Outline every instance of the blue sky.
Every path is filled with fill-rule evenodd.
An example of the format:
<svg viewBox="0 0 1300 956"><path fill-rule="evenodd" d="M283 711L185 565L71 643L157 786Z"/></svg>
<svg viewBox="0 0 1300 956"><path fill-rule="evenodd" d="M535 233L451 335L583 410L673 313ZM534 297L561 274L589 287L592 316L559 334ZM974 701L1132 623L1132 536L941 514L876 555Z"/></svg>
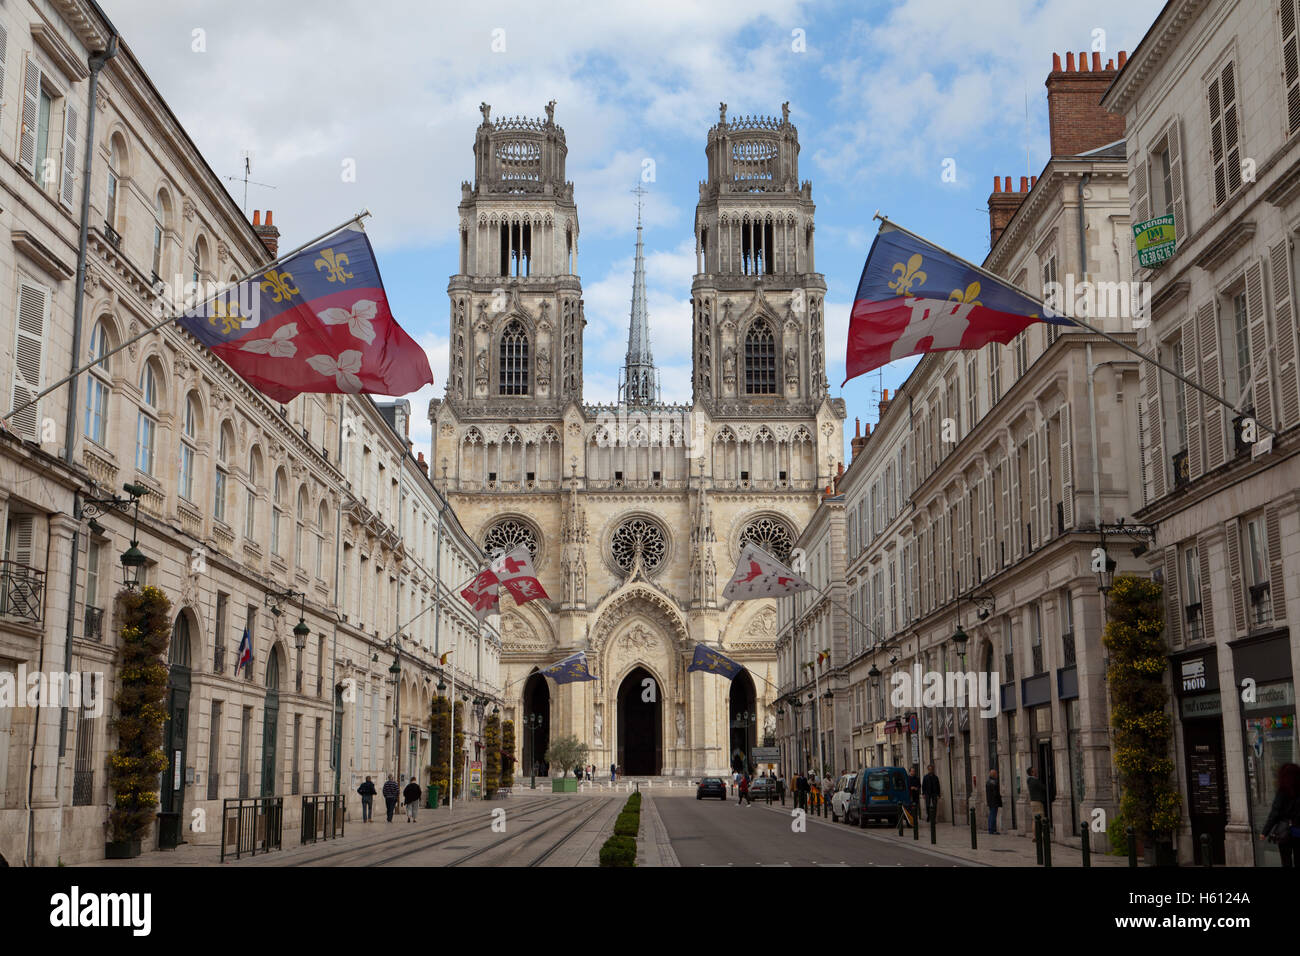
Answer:
<svg viewBox="0 0 1300 956"><path fill-rule="evenodd" d="M515 4L411 4L338 0L276 0L273 16L264 2L103 0L103 7L218 175L239 175L249 150L254 180L276 188L249 187L248 209L272 208L286 249L365 208L394 314L429 353L437 384L412 395L416 448L428 448L427 401L442 394L447 370L447 277L457 269L456 213L461 181L473 175L472 146L481 101L492 103L493 115L540 115L551 98L568 141L568 176L575 184L586 317L586 401L612 401L626 346L635 237L635 198L631 193L648 158L655 164L644 213L651 340L667 401L690 400L690 288L694 267L692 227L707 133L725 100L729 114L777 115L787 99L801 142L800 179L811 180L817 209L816 264L827 280L827 365L833 393L848 402L848 440L855 416L874 423L880 388L896 389L916 360L905 360L841 388L849 307L875 227L875 210L978 263L988 251L987 199L994 176L1038 174L1048 158L1045 82L1053 52L1133 50L1161 8L1159 0L1023 2L1019 0L867 0L858 2L753 0ZM944 160L954 160L956 181L943 181ZM341 174L353 163L355 182Z"/></svg>

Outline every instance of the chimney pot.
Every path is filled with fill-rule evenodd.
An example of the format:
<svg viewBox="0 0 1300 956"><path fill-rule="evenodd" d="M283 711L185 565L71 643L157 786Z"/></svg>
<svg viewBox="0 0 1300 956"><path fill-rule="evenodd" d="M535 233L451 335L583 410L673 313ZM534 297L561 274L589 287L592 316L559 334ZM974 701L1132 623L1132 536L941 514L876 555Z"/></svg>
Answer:
<svg viewBox="0 0 1300 956"><path fill-rule="evenodd" d="M1097 51L1092 51L1092 70L1098 73L1101 69L1101 54Z"/></svg>
<svg viewBox="0 0 1300 956"><path fill-rule="evenodd" d="M995 174L994 179L993 192L997 192L1000 191L1001 182L1001 178Z"/></svg>
<svg viewBox="0 0 1300 956"><path fill-rule="evenodd" d="M1088 72L1088 60L1086 51L1080 51L1078 63L1079 63L1079 72Z"/></svg>
<svg viewBox="0 0 1300 956"><path fill-rule="evenodd" d="M272 211L268 209L266 213L265 225L269 227L273 224L272 221Z"/></svg>
<svg viewBox="0 0 1300 956"><path fill-rule="evenodd" d="M1108 60L1105 67L1106 71L1111 71L1115 70L1113 58Z"/></svg>
<svg viewBox="0 0 1300 956"><path fill-rule="evenodd" d="M1121 70L1126 65L1127 58L1127 51L1119 51L1118 56L1118 65Z"/></svg>
<svg viewBox="0 0 1300 956"><path fill-rule="evenodd" d="M1028 192L1029 188L1029 176L1021 176L1020 188L1020 192L1023 193Z"/></svg>
<svg viewBox="0 0 1300 956"><path fill-rule="evenodd" d="M1006 176L1004 182L1004 192L1012 192L1012 176Z"/></svg>
<svg viewBox="0 0 1300 956"><path fill-rule="evenodd" d="M1037 176L1030 176L1030 183L1031 189L1035 185L1037 180Z"/></svg>
<svg viewBox="0 0 1300 956"><path fill-rule="evenodd" d="M1060 53L1053 53L1052 66L1053 72L1060 72L1062 68Z"/></svg>
<svg viewBox="0 0 1300 956"><path fill-rule="evenodd" d="M260 219L260 210L255 209L253 215L253 225L257 226L261 224Z"/></svg>
<svg viewBox="0 0 1300 956"><path fill-rule="evenodd" d="M855 437L861 437L860 418L855 418Z"/></svg>
<svg viewBox="0 0 1300 956"><path fill-rule="evenodd" d="M1066 53L1066 72L1075 72L1074 56L1074 52L1070 51Z"/></svg>
<svg viewBox="0 0 1300 956"><path fill-rule="evenodd" d="M889 401L889 389L883 389L883 401Z"/></svg>
<svg viewBox="0 0 1300 956"><path fill-rule="evenodd" d="M837 477L842 475L844 471L844 465L842 461L837 464Z"/></svg>

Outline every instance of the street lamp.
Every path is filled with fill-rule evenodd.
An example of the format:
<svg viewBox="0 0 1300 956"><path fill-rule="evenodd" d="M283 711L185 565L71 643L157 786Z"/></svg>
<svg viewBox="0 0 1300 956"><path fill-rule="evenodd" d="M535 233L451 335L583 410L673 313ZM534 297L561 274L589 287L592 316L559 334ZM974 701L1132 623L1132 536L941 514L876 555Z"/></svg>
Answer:
<svg viewBox="0 0 1300 956"><path fill-rule="evenodd" d="M139 576L148 559L138 546L138 516L140 499L151 491L147 486L135 483L127 483L122 486L130 498L123 499L115 495L105 498L88 498L81 504L80 517L88 518L91 531L98 534L103 533L103 527L94 519L104 514L108 508L125 514L128 508L132 509L131 545L121 555L119 560L123 568L124 587L132 591L139 583Z"/></svg>
<svg viewBox="0 0 1300 956"><path fill-rule="evenodd" d="M525 715L524 722L529 731L530 735L531 779L531 789L536 789L536 772L537 762L535 750L535 731L542 725L543 719L542 715L534 713Z"/></svg>

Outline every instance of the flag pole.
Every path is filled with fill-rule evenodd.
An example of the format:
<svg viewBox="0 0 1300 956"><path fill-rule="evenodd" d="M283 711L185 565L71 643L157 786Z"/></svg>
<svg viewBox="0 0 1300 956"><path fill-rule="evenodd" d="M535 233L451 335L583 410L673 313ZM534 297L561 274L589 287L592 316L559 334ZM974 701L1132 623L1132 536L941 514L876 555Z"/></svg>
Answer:
<svg viewBox="0 0 1300 956"><path fill-rule="evenodd" d="M1108 333L1077 318L1062 314L1057 316L1086 331L1100 336L1178 380L1238 415L1242 414L1242 410L1237 408L1221 397L1161 362L1152 355L1146 354ZM873 217L907 235L961 262L981 274L1011 288L1032 300L1043 301L1009 280L981 267L890 220L877 211ZM1274 436L1280 436L1280 431L1256 419L1256 424Z"/></svg>
<svg viewBox="0 0 1300 956"><path fill-rule="evenodd" d="M137 334L90 362L77 368L71 373L38 393L28 401L0 417L0 428L8 428L5 424L10 418L38 402L45 396L69 383L93 367L144 338L181 319L184 315L171 315ZM356 222L360 222L372 215L368 209L364 209L344 223L317 236L286 253L236 279L223 288L223 292L257 276L279 263L296 255L314 244L339 232ZM205 304L211 299L206 299L194 306Z"/></svg>

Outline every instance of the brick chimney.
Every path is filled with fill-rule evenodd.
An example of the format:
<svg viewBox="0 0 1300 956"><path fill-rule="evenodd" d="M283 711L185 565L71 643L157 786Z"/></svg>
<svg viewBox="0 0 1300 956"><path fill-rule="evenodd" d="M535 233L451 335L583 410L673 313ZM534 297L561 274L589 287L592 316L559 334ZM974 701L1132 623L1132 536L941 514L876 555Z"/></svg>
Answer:
<svg viewBox="0 0 1300 956"><path fill-rule="evenodd" d="M882 393L882 397L879 402L878 406L879 412L879 417L878 421L882 419L884 415L891 403L891 401L888 389L884 389Z"/></svg>
<svg viewBox="0 0 1300 956"><path fill-rule="evenodd" d="M1036 177L1020 177L1020 190L1013 190L1012 177L1001 177L995 176L993 190L988 200L988 206L990 221L990 249L994 246L1020 206L1026 198L1036 182Z"/></svg>
<svg viewBox="0 0 1300 956"><path fill-rule="evenodd" d="M1079 52L1077 67L1074 53L1067 51L1063 70L1060 54L1053 54L1053 68L1045 82L1048 100L1051 154L1055 156L1075 155L1095 149L1124 138L1125 122L1123 114L1109 113L1100 106L1101 99L1118 72L1115 60L1108 60L1103 68L1100 52L1091 52L1091 62L1085 52ZM1122 68L1127 60L1127 53L1121 50L1118 54L1118 68Z"/></svg>
<svg viewBox="0 0 1300 956"><path fill-rule="evenodd" d="M272 211L267 209L265 223L261 222L260 210L254 210L252 225L255 232L273 258L278 255L278 240L280 233L278 229L272 222Z"/></svg>
<svg viewBox="0 0 1300 956"><path fill-rule="evenodd" d="M417 458L417 465L425 476L428 477L428 464L424 456L423 452L419 452Z"/></svg>
<svg viewBox="0 0 1300 956"><path fill-rule="evenodd" d="M866 439L862 436L860 419L855 418L855 435L851 442L851 460L856 460L862 449L866 443Z"/></svg>

